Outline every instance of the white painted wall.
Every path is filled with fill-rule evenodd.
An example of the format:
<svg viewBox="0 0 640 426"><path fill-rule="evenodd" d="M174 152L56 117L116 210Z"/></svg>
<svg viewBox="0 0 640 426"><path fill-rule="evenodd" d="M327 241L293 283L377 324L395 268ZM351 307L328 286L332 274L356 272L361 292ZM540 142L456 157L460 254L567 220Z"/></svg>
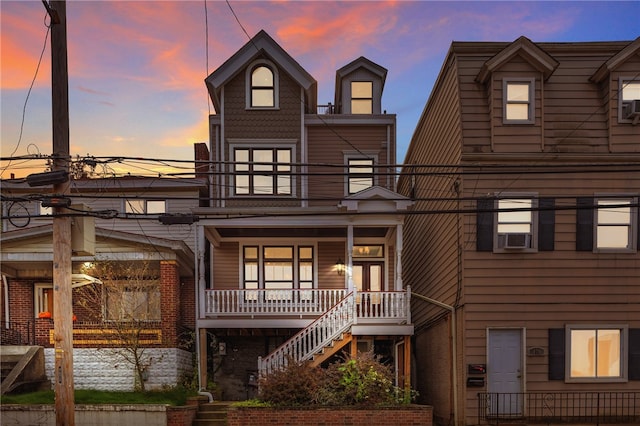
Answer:
<svg viewBox="0 0 640 426"><path fill-rule="evenodd" d="M132 391L134 387L134 370L132 365L125 361L111 348L92 348L84 349L76 348L73 353L74 389L91 389L111 391ZM160 389L164 386L175 386L185 373L190 373L193 369L191 352L173 348L146 348L145 355L152 361L149 370L149 378L146 384L146 390ZM55 386L54 365L54 348L45 348L45 371L53 386Z"/></svg>

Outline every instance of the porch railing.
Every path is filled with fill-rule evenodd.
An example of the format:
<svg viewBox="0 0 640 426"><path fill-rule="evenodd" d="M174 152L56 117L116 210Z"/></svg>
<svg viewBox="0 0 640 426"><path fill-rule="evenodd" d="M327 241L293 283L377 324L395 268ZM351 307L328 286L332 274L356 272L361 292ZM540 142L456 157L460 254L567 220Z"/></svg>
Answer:
<svg viewBox="0 0 640 426"><path fill-rule="evenodd" d="M611 423L619 423L640 424L640 392L538 392L516 393L478 393L478 424L497 424L505 420L524 419L531 423L586 423L599 424L604 422Z"/></svg>
<svg viewBox="0 0 640 426"><path fill-rule="evenodd" d="M205 290L205 314L212 316L231 316L236 315L240 316L289 315L320 315L328 310L346 296L346 289L331 289L327 290L309 289L259 289L253 290L245 289L243 290Z"/></svg>
<svg viewBox="0 0 640 426"><path fill-rule="evenodd" d="M261 375L269 374L286 366L289 361L300 362L310 359L323 348L349 329L354 322L355 316L354 304L355 300L353 293L349 294L307 327L299 332L267 356L258 360L258 366Z"/></svg>

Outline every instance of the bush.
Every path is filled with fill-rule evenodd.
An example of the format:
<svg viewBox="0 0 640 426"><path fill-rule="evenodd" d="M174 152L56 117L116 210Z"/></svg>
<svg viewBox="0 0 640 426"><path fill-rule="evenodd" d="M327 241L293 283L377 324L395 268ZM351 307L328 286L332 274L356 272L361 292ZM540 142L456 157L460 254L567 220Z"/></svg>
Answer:
<svg viewBox="0 0 640 426"><path fill-rule="evenodd" d="M260 400L276 405L283 406L317 405L328 406L360 406L389 405L397 403L407 403L411 401L404 401L404 391L394 386L391 367L381 363L378 357L374 356L372 352L360 353L355 357L345 357L342 361L332 364L326 369L310 366L309 362L299 363L290 360L287 368L271 374L260 381Z"/></svg>

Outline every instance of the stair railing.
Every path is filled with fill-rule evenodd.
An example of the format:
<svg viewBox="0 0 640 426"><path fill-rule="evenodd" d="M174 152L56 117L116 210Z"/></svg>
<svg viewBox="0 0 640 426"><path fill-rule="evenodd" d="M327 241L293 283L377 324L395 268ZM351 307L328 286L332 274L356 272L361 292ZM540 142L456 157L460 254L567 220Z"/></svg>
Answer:
<svg viewBox="0 0 640 426"><path fill-rule="evenodd" d="M274 371L280 370L287 366L289 361L300 362L310 359L346 331L354 324L356 316L355 301L355 292L351 292L311 324L299 332L265 357L259 357L258 366L261 376L267 375Z"/></svg>

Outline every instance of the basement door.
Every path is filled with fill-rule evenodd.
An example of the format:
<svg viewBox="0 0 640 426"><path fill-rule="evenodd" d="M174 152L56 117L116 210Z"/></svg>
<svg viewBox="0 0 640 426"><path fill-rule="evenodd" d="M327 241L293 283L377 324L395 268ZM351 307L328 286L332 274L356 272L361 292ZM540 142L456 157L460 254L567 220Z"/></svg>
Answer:
<svg viewBox="0 0 640 426"><path fill-rule="evenodd" d="M523 413L523 382L522 365L523 361L522 352L522 329L488 329L487 388L490 394L487 402L489 415L496 415L514 417L520 417Z"/></svg>

